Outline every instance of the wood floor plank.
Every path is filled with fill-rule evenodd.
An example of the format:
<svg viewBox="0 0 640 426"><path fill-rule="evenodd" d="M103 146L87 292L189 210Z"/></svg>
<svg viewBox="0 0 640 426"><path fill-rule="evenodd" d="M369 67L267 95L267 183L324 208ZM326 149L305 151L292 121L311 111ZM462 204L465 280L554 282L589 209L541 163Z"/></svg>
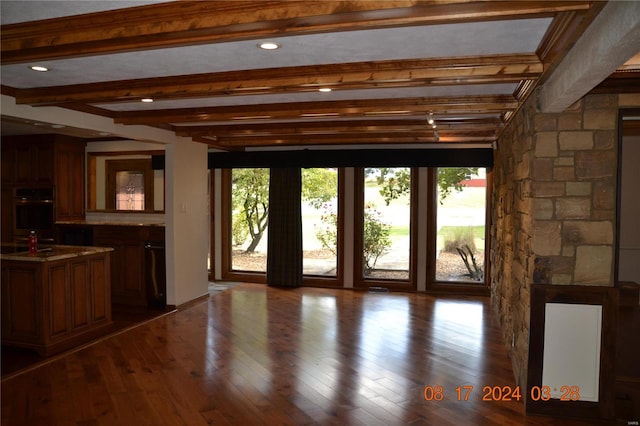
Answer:
<svg viewBox="0 0 640 426"><path fill-rule="evenodd" d="M525 417L522 401L481 402L482 386L515 386L513 372L487 298L472 297L459 300L422 294L381 294L321 288L277 289L255 284L241 284L168 315L164 315L2 381L1 424L152 425L402 425L425 424L452 425L462 424L485 425L581 425L606 423ZM456 400L456 386L473 386L473 396L467 401ZM425 399L425 388L442 390L441 398Z"/></svg>

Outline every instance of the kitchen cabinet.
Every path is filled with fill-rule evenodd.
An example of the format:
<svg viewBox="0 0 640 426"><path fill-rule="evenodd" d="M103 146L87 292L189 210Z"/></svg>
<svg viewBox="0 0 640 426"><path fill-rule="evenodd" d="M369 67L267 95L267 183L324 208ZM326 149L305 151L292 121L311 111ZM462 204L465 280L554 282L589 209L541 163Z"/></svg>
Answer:
<svg viewBox="0 0 640 426"><path fill-rule="evenodd" d="M22 136L18 136L6 137L2 139L2 185L35 186L53 184L53 144L50 137L34 136L29 135L28 137Z"/></svg>
<svg viewBox="0 0 640 426"><path fill-rule="evenodd" d="M17 189L44 188L52 188L54 195L54 206L52 210L51 225L55 221L84 219L85 209L85 193L84 189L85 171L85 140L63 135L21 135L2 138L1 146L2 172L2 203L13 209L12 192ZM2 214L2 241L14 241L17 237L9 232L13 227L13 216L7 212Z"/></svg>
<svg viewBox="0 0 640 426"><path fill-rule="evenodd" d="M55 201L55 216L57 221L64 220L84 219L85 212L84 183L85 175L85 142L79 143L76 141L58 141L54 146L55 148L53 153Z"/></svg>
<svg viewBox="0 0 640 426"><path fill-rule="evenodd" d="M150 241L164 245L165 235L164 226L116 225L93 225L93 245L113 248L111 273L112 279L111 299L114 304L145 308L150 306L161 307L150 297L147 278L149 270L153 267L145 250L145 244ZM164 285L164 277L160 277L159 281ZM159 290L163 295L167 290L163 288Z"/></svg>
<svg viewBox="0 0 640 426"><path fill-rule="evenodd" d="M85 167L85 141L81 139L63 135L21 135L2 138L2 187L43 187L50 186L54 187L56 220L69 220L84 217L85 210L84 191Z"/></svg>
<svg viewBox="0 0 640 426"><path fill-rule="evenodd" d="M9 242L13 240L13 218L14 214L13 209L13 189L2 185L0 189L0 205L2 206L0 220L0 240L3 242Z"/></svg>
<svg viewBox="0 0 640 426"><path fill-rule="evenodd" d="M110 286L110 248L61 246L52 246L31 256L27 251L1 255L2 344L33 349L46 356L71 348L94 338L107 334L112 328Z"/></svg>

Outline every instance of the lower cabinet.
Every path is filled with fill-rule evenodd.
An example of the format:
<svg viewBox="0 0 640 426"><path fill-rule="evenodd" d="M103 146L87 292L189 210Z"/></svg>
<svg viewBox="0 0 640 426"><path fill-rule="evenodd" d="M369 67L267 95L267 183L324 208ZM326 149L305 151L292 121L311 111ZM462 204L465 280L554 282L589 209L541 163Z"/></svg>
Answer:
<svg viewBox="0 0 640 426"><path fill-rule="evenodd" d="M93 230L93 246L113 247L111 273L112 277L111 298L114 304L131 306L146 307L153 305L153 307L165 307L158 305L157 300L150 300L147 278L149 269L153 267L145 255L145 247L150 241L164 246L165 236L164 227L152 226L94 225ZM162 285L164 285L164 273L162 276Z"/></svg>
<svg viewBox="0 0 640 426"><path fill-rule="evenodd" d="M80 256L65 260L37 262L2 260L2 344L33 349L46 356L70 348L106 333L111 330L110 252Z"/></svg>

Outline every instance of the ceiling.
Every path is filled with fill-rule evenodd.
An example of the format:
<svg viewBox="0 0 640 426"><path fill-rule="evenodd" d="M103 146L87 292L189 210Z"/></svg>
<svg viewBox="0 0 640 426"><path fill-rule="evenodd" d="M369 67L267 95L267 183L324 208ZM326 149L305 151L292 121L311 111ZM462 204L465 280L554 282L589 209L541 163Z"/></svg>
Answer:
<svg viewBox="0 0 640 426"><path fill-rule="evenodd" d="M179 2L87 1L1 1L1 58L2 94L14 97L19 105L55 106L107 117L119 124L158 127L223 150L259 149L275 146L294 146L451 143L491 144L533 89L544 82L606 3L585 1L499 1L483 2L396 0L376 1L183 1ZM92 138L106 137L86 129L54 129L48 122L26 123L18 117L3 115L2 133L65 132ZM638 55L620 68L620 73L639 69ZM279 44L276 50L262 50L258 45L265 40ZM48 72L32 72L31 65L47 66Z"/></svg>

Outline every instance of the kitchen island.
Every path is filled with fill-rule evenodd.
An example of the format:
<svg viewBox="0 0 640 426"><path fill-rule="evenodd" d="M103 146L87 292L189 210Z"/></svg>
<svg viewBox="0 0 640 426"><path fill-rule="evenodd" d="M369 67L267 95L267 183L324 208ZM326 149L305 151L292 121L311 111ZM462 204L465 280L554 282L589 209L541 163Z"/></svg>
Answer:
<svg viewBox="0 0 640 426"><path fill-rule="evenodd" d="M112 248L56 245L40 247L37 253L30 255L26 247L2 244L0 258L1 271L2 344L32 349L45 357L73 347L106 334L111 330L110 259Z"/></svg>

